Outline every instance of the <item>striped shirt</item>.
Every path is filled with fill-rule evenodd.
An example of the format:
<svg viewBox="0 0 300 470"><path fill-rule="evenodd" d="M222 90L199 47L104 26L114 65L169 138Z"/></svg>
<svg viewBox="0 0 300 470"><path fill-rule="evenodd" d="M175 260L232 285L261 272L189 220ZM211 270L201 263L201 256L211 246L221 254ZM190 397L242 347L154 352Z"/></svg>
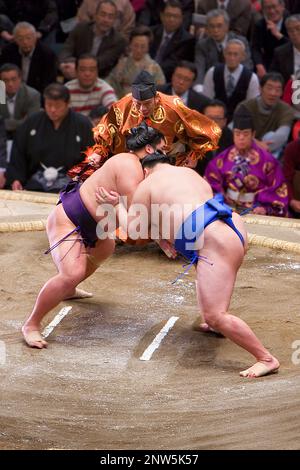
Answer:
<svg viewBox="0 0 300 470"><path fill-rule="evenodd" d="M108 107L118 100L117 99L114 89L105 81L99 78L98 77L95 83L91 89L85 89L81 88L78 79L74 79L66 83L65 86L69 89L70 95L70 106L74 111L79 112L84 115L88 116L91 110L98 106L102 105Z"/></svg>

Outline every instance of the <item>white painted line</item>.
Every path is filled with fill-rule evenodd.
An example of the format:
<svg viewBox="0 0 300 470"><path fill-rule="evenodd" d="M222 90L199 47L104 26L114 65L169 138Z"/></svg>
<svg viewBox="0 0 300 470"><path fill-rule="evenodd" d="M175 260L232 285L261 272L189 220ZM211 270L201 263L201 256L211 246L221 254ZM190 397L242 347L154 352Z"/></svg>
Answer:
<svg viewBox="0 0 300 470"><path fill-rule="evenodd" d="M43 338L47 338L53 330L72 309L72 306L68 306L61 309L60 311L55 317L50 324L46 327L42 333Z"/></svg>
<svg viewBox="0 0 300 470"><path fill-rule="evenodd" d="M144 352L140 358L139 359L143 361L149 361L151 358L154 352L159 346L162 341L169 331L174 325L179 318L180 317L174 317L174 316L170 318L166 324L160 331L156 336L152 342Z"/></svg>

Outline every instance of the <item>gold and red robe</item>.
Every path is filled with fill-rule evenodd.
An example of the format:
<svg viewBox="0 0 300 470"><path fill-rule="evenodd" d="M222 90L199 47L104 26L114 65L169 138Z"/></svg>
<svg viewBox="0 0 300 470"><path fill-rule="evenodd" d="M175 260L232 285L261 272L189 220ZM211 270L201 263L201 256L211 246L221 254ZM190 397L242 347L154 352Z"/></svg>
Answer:
<svg viewBox="0 0 300 470"><path fill-rule="evenodd" d="M89 167L89 156L80 164L72 168L68 173L72 178L79 175L83 180L103 164L108 157L126 151L126 135L130 129L139 125L144 120L152 127L160 131L165 136L167 147L167 153L176 156L176 165L184 165L188 161L194 161L203 158L206 152L216 149L221 133L219 126L213 121L196 111L187 108L179 97L166 95L159 92L157 94L158 102L152 115L145 119L137 110L130 94L113 104L108 113L102 117L99 123L94 129L95 146L91 150L101 156L100 164L96 167Z"/></svg>

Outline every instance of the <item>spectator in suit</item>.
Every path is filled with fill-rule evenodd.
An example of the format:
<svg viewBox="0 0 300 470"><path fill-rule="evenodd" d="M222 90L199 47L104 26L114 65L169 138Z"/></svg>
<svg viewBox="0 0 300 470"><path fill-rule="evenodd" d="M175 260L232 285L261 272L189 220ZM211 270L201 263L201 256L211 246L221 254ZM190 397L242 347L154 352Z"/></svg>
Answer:
<svg viewBox="0 0 300 470"><path fill-rule="evenodd" d="M274 56L273 61L271 66L271 70L280 73L283 77L286 84L291 77L291 76L296 73L299 68L300 70L300 14L296 14L291 16L286 19L285 23L289 38L291 42L287 42L287 43L277 48L274 52Z"/></svg>
<svg viewBox="0 0 300 470"><path fill-rule="evenodd" d="M3 118L0 115L0 189L4 189L6 182L6 178L5 174L7 166L7 153L6 138L6 134L4 122Z"/></svg>
<svg viewBox="0 0 300 470"><path fill-rule="evenodd" d="M246 50L246 56L243 63L249 70L253 70L253 63L251 57L251 53L248 42L246 38L232 31L229 31L230 19L226 10L218 9L209 12L207 15L206 36L197 40L195 52L195 61L198 71L197 83L203 83L204 77L207 71L216 64L224 62L224 49L227 43L231 39L238 39L244 42Z"/></svg>
<svg viewBox="0 0 300 470"><path fill-rule="evenodd" d="M192 87L197 76L197 68L192 62L184 61L179 62L172 75L171 83L166 84L159 87L158 86L158 90L168 95L175 95L179 96L184 103L188 108L194 109L203 114L203 109L210 103L210 99L203 94L198 92L194 91Z"/></svg>
<svg viewBox="0 0 300 470"><path fill-rule="evenodd" d="M13 139L16 130L28 116L38 111L41 106L41 97L39 92L22 82L21 71L17 65L13 64L3 64L0 69L0 79L5 83L6 95L6 104L0 104L0 116L4 119L5 127L8 139Z"/></svg>
<svg viewBox="0 0 300 470"><path fill-rule="evenodd" d="M210 69L205 76L203 90L205 95L212 99L217 99L223 101L226 105L228 112L228 120L231 121L235 108L244 100L248 100L257 97L260 93L259 81L255 74L241 64L245 57L245 44L238 39L232 39L227 42L224 50L225 64L218 64Z"/></svg>
<svg viewBox="0 0 300 470"><path fill-rule="evenodd" d="M183 15L181 3L176 0L170 0L166 2L160 15L162 24L153 27L152 29L154 40L151 45L150 54L159 64L161 66L167 81L170 81L173 72L177 64L181 60L187 60L194 61L194 54L195 38L183 28Z"/></svg>
<svg viewBox="0 0 300 470"><path fill-rule="evenodd" d="M114 26L116 30L120 32L126 39L129 39L129 36L135 25L135 13L132 5L129 0L114 0L117 8L117 16L115 20ZM78 20L88 22L93 21L95 14L98 2L94 0L83 0L83 1L78 11L77 16Z"/></svg>
<svg viewBox="0 0 300 470"><path fill-rule="evenodd" d="M262 0L263 17L255 24L253 32L252 45L253 56L256 68L257 75L261 78L265 75L270 68L273 59L274 51L276 48L288 42L288 37L285 23L288 13L285 9L284 0Z"/></svg>
<svg viewBox="0 0 300 470"><path fill-rule="evenodd" d="M118 15L116 4L111 0L102 0L97 6L93 22L81 22L71 31L60 53L60 59L64 59L70 57L78 57L85 53L90 53L94 55L98 58L98 73L100 78L105 78L116 64L121 55L125 52L126 46L126 40L113 26Z"/></svg>
<svg viewBox="0 0 300 470"><path fill-rule="evenodd" d="M56 81L57 71L57 60L55 55L49 47L38 40L35 27L29 23L25 22L20 22L15 27L13 33L15 42L6 46L3 50L0 59L0 65L7 63L13 63L19 66L22 72L22 79L26 84L40 92L50 83Z"/></svg>
<svg viewBox="0 0 300 470"><path fill-rule="evenodd" d="M44 92L45 109L28 117L18 129L14 140L11 155L11 159L8 165L6 174L8 186L15 190L20 190L24 189L51 192L58 192L70 179L65 175L69 168L83 159L83 151L93 144L92 125L88 118L69 109L70 93L64 85L54 83L48 86Z"/></svg>
<svg viewBox="0 0 300 470"><path fill-rule="evenodd" d="M161 19L160 15L164 7L166 0L146 0L145 5L143 9L140 14L138 22L141 24L149 26L155 26L161 23ZM194 0L179 0L182 9L183 15L183 27L188 31L192 21L192 15L194 12Z"/></svg>
<svg viewBox="0 0 300 470"><path fill-rule="evenodd" d="M252 6L250 0L201 0L198 3L196 12L202 14L206 14L210 11L214 9L220 8L226 10L230 18L230 30L242 35L247 36L250 26L252 17Z"/></svg>

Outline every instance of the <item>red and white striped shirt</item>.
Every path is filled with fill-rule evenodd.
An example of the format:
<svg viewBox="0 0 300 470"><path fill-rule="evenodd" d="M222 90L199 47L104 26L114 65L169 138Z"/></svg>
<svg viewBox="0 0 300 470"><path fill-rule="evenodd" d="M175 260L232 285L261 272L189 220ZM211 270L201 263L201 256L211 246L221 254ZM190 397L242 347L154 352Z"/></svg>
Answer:
<svg viewBox="0 0 300 470"><path fill-rule="evenodd" d="M91 110L98 106L102 105L109 108L117 99L114 89L105 81L99 78L98 77L95 83L90 89L85 89L80 86L78 79L74 79L66 83L65 86L69 89L70 95L70 106L74 111L79 112L84 115L88 116Z"/></svg>

